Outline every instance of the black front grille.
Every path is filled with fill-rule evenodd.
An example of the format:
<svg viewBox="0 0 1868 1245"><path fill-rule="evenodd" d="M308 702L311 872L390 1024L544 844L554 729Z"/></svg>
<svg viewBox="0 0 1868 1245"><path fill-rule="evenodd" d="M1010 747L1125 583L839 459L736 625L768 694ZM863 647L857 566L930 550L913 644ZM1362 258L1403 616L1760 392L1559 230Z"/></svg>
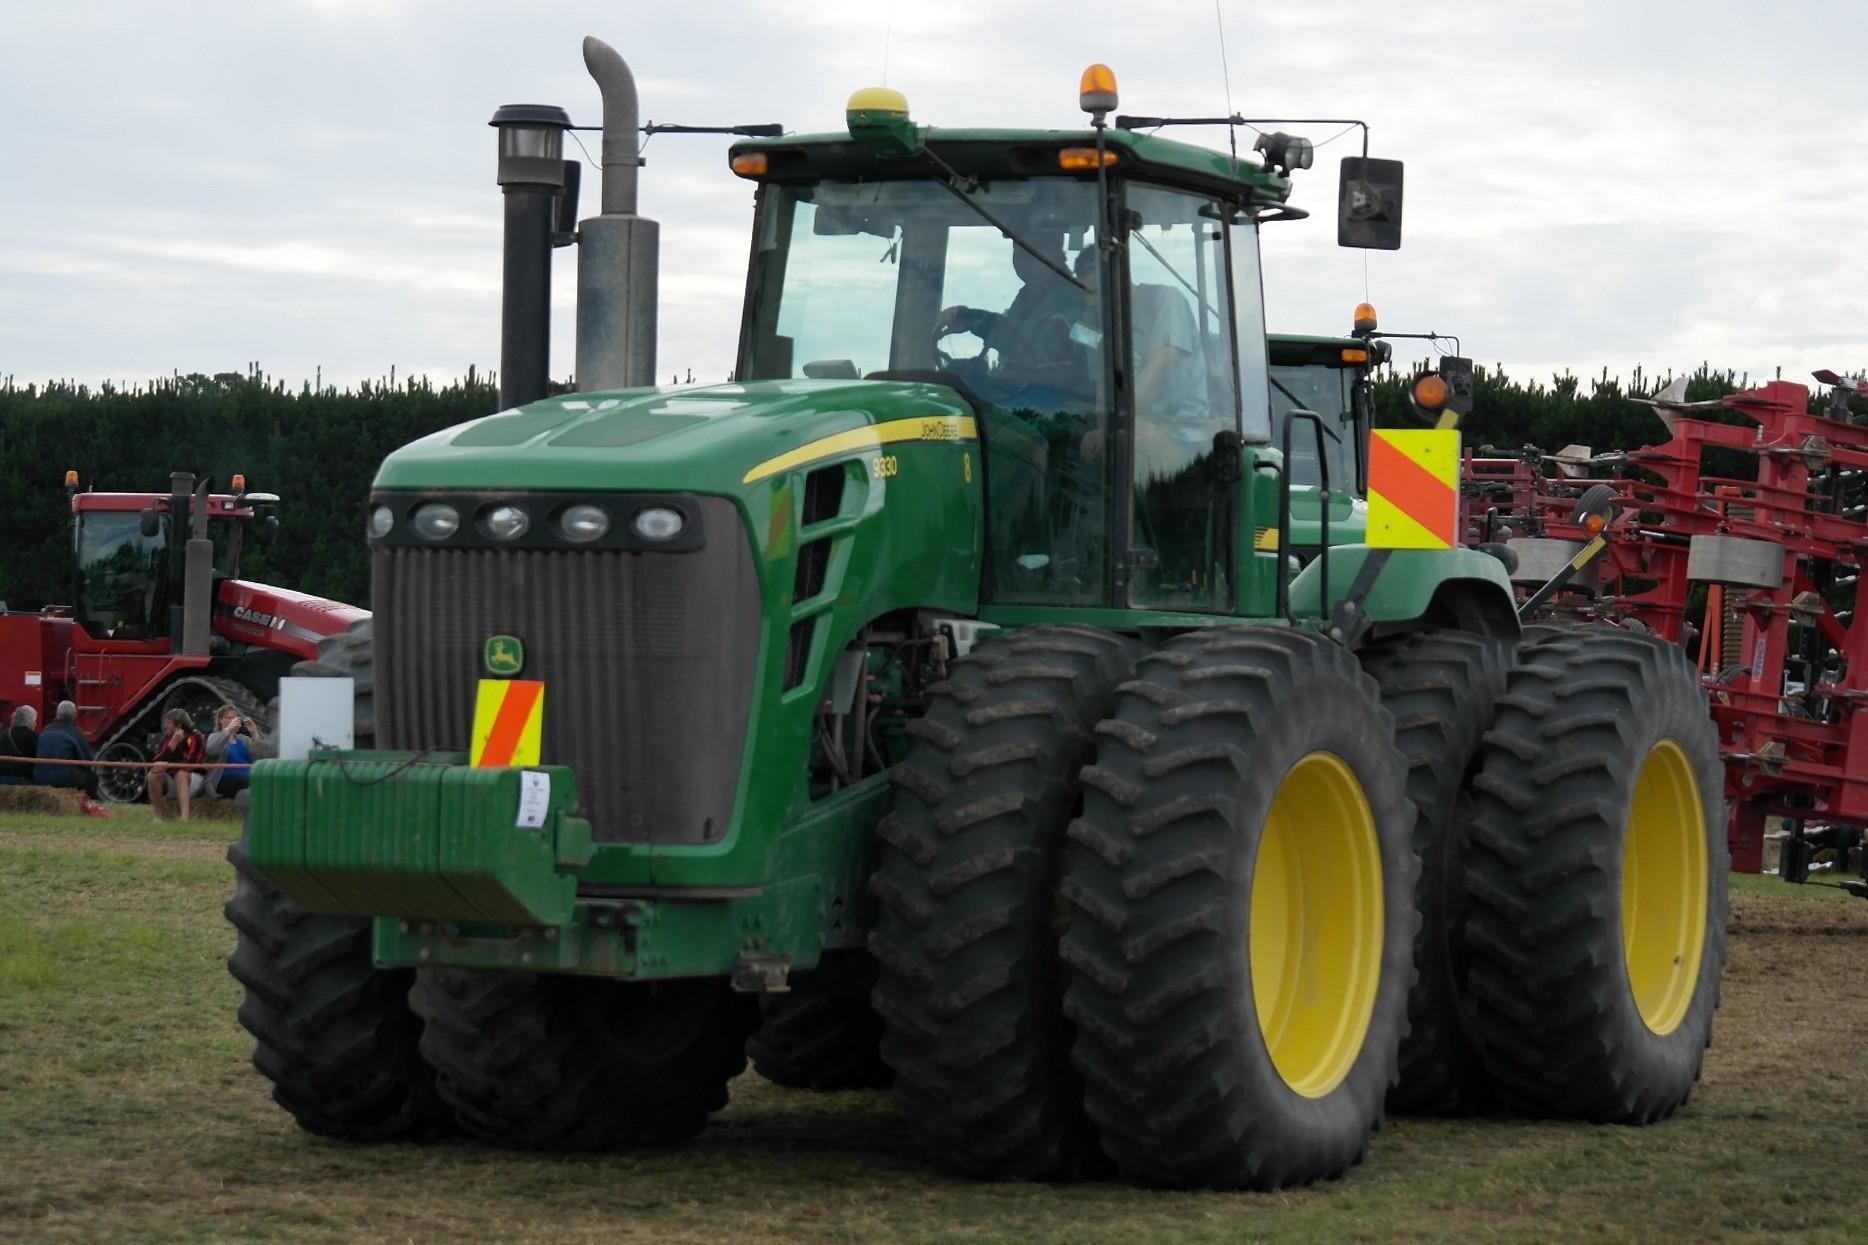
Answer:
<svg viewBox="0 0 1868 1245"><path fill-rule="evenodd" d="M730 501L702 497L706 547L687 553L636 553L620 550L431 549L378 545L373 556L379 747L467 749L486 639L495 635L516 635L524 646L524 677L546 683L541 760L575 769L581 809L599 842L705 843L722 837L732 812L756 672L761 616L758 579L743 524Z"/></svg>

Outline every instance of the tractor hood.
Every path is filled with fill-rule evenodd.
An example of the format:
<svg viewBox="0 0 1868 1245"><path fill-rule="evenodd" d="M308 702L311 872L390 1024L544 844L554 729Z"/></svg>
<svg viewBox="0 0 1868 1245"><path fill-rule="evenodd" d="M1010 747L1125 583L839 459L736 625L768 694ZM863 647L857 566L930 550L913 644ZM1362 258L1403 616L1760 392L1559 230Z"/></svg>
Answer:
<svg viewBox="0 0 1868 1245"><path fill-rule="evenodd" d="M800 380L725 384L705 387L565 394L442 430L398 450L382 464L375 489L560 490L564 491L669 490L742 496L749 486L810 462L902 442L974 440L972 412L950 388L923 383Z"/></svg>

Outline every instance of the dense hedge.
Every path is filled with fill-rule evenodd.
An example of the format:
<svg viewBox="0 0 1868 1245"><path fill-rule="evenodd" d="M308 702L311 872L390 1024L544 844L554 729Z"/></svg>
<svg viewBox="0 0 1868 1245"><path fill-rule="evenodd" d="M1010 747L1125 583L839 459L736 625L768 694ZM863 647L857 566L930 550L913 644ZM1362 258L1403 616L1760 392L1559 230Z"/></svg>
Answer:
<svg viewBox="0 0 1868 1245"><path fill-rule="evenodd" d="M250 487L280 493L284 500L280 541L249 556L243 569L252 577L341 600L368 604L368 572L362 532L367 491L377 464L389 451L424 434L497 409L497 388L474 374L441 388L423 379L367 384L354 391L284 387L255 372L177 377L145 387L0 386L0 508L9 526L0 558L0 599L19 609L69 598L69 512L60 482L66 468L76 468L86 484L103 490L161 491L173 469L211 475L222 488L235 470L246 473ZM1514 382L1496 367L1477 372L1476 409L1465 425L1468 443L1510 449L1532 443L1552 450L1574 442L1596 448L1631 447L1662 439L1661 426L1649 409L1626 400L1664 385L1637 373L1629 386L1605 373L1585 383L1566 375L1546 384ZM1378 423L1405 426L1405 367L1385 377L1378 388ZM1689 399L1710 398L1743 386L1745 379L1703 367L1689 380Z"/></svg>

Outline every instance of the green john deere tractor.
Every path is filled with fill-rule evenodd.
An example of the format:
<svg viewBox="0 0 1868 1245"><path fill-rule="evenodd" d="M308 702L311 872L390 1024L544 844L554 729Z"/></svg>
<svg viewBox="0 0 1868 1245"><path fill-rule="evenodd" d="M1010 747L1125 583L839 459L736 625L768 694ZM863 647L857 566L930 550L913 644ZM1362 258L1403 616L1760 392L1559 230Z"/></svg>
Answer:
<svg viewBox="0 0 1868 1245"><path fill-rule="evenodd" d="M456 1129L504 1146L567 1150L677 1142L699 1132L748 1058L794 1085L892 1084L934 1162L982 1178L1067 1179L1110 1169L1150 1185L1269 1188L1336 1176L1360 1159L1386 1104L1647 1123L1686 1100L1708 1039L1723 955L1725 853L1715 746L1693 668L1675 649L1617 630L1520 629L1502 564L1478 549L1356 544L1366 420L1274 402L1258 272L1260 226L1304 215L1286 201L1309 145L1270 134L1247 161L1125 125L1106 69L1086 73L1079 131L918 128L894 92L858 92L844 133L746 138L729 158L757 195L736 380L704 388L642 389L652 373L654 230L633 213L636 101L620 58L586 42L606 100L604 215L580 225L580 391L531 401L404 446L381 466L369 505L375 614L303 673L355 678L358 746L258 764L229 913L257 1065L304 1128L341 1139L418 1138ZM509 310L518 251L547 256L568 199L548 109L506 109ZM1399 245L1399 168L1362 159L1345 168L1339 229L1352 244ZM1418 462L1368 489L1419 516L1453 504ZM1325 488L1319 464L1354 461L1357 488ZM633 284L605 283L605 250Z"/></svg>

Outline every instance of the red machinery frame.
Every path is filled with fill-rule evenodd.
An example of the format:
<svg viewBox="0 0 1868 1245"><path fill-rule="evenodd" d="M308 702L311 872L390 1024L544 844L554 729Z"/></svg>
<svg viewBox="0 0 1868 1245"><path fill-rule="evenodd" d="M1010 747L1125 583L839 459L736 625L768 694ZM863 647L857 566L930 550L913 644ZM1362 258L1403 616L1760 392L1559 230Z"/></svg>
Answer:
<svg viewBox="0 0 1868 1245"><path fill-rule="evenodd" d="M1535 448L1515 456L1466 453L1462 491L1462 530L1471 541L1535 536L1584 544L1590 534L1570 521L1577 498L1592 485L1609 484L1622 506L1608 528L1609 545L1592 566L1594 589L1554 599L1551 613L1641 627L1693 649L1698 657L1725 763L1733 868L1754 873L1762 868L1766 816L1868 826L1868 629L1853 626L1868 603L1861 567L1868 558L1868 428L1809 411L1809 391L1801 384L1776 381L1708 403L1656 403L1671 432L1667 441L1631 451L1567 459L1558 456L1559 476L1547 476ZM1775 586L1722 583L1692 574L1694 538L1727 537L1778 545L1783 559ZM1756 460L1755 479L1710 474L1707 451L1736 451ZM1686 413L1707 406L1744 418L1744 425L1691 417ZM1689 609L1701 616L1697 634L1689 622Z"/></svg>

